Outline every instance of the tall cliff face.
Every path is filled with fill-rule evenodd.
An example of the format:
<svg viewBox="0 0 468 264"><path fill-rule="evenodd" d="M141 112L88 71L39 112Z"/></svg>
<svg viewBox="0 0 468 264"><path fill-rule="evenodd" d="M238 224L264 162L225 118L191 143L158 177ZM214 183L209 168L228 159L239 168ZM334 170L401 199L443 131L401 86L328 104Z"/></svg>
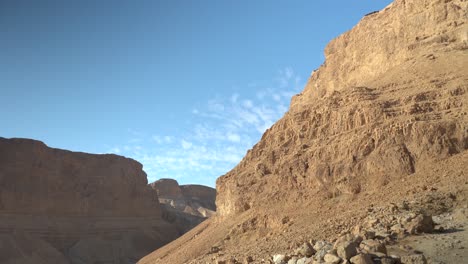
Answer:
<svg viewBox="0 0 468 264"><path fill-rule="evenodd" d="M46 253L54 249L71 263L120 263L135 262L138 258L176 238L178 234L174 227L162 219L161 211L156 193L147 186L147 180L141 164L133 160L115 155L98 155L74 152L50 148L41 142L33 140L0 138L0 234L2 238L0 245L0 252L8 252L12 254L1 254L0 263L42 263L35 259L29 259L25 256L6 249L10 247L26 252L30 248L36 248L29 241L46 249L45 256L54 255ZM60 257L54 256L54 259L40 258L45 263L53 263Z"/></svg>
<svg viewBox="0 0 468 264"><path fill-rule="evenodd" d="M464 1L397 0L382 11L365 16L355 28L332 41L325 49L326 61L319 69L313 72L303 92L293 98L289 110L282 119L265 132L262 138L234 169L217 180L217 206L219 215L226 216L274 203L312 199L317 195L335 196L344 193L357 193L384 185L397 176L411 174L429 162L445 158L468 149L468 74L466 70L468 66L468 25L467 17L468 3Z"/></svg>
<svg viewBox="0 0 468 264"><path fill-rule="evenodd" d="M308 104L318 96L329 94L334 91L346 89L350 87L361 86L376 78L380 77L391 69L407 61L436 52L448 52L456 50L465 50L468 46L467 2L459 0L396 0L383 10L367 15L351 30L331 41L325 48L325 63L317 70L313 72L303 92L293 99L291 108L299 107L303 104Z"/></svg>
<svg viewBox="0 0 468 264"><path fill-rule="evenodd" d="M130 216L147 215L160 216L160 210L157 196L147 186L147 180L141 164L133 160L115 155L95 155L48 148L44 143L38 141L22 139L6 139L0 138L0 185L2 186L0 200L0 208L2 212L60 215L91 216Z"/></svg>

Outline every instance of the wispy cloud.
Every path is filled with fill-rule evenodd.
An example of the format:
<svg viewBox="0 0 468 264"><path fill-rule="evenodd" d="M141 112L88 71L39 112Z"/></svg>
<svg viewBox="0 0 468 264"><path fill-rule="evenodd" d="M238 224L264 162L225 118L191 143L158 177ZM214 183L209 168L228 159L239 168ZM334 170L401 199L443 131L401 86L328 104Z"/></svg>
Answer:
<svg viewBox="0 0 468 264"><path fill-rule="evenodd" d="M142 163L150 181L165 177L174 178L183 182L194 182L213 186L216 178L233 168L242 158L248 149L252 147L260 138L263 133L287 111L290 100L293 95L299 92L302 87L301 78L289 67L279 71L277 76L268 85L263 87L255 81L245 85L256 90L256 96L249 98L237 93L222 98L218 97L208 101L205 106L198 106L189 110L192 116L191 120L194 125L185 133L181 135L160 135L154 134L145 140L153 143L140 147L145 133L129 130L131 139L127 144L121 147L113 148L111 152L118 154L128 155Z"/></svg>

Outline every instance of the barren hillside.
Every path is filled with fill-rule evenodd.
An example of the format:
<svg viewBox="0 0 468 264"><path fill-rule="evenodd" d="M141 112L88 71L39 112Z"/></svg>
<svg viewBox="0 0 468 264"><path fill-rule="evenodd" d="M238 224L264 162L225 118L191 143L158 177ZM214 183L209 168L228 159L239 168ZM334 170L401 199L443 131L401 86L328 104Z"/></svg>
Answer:
<svg viewBox="0 0 468 264"><path fill-rule="evenodd" d="M468 3L463 0L441 1L417 0L397 0L383 10L366 16L351 30L331 41L325 50L326 60L320 68L313 72L303 92L295 96L286 115L264 133L263 137L234 169L217 180L217 216L205 222L179 239L142 259L139 263L170 263L253 262L258 263L270 261L273 253L288 250L309 239L333 239L364 219L369 207L407 201L421 202L421 208L433 215L451 211L466 204L468 155L468 51ZM424 201L433 196L432 203ZM433 211L434 204L440 208Z"/></svg>

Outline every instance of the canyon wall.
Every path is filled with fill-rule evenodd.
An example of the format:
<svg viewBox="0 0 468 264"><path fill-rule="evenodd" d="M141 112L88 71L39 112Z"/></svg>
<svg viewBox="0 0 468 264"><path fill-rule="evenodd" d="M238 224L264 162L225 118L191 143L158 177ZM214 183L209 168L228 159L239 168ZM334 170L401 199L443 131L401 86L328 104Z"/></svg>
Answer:
<svg viewBox="0 0 468 264"><path fill-rule="evenodd" d="M161 210L156 193L147 186L147 180L141 164L131 159L109 154L101 155L82 153L50 148L40 141L24 139L10 139L0 138L0 241L0 263L64 263L56 260L65 259L71 263L135 263L140 257L178 237L177 229L162 219ZM21 254L17 252L31 252L30 254ZM16 253L8 248L17 248Z"/></svg>
<svg viewBox="0 0 468 264"><path fill-rule="evenodd" d="M440 160L468 149L468 75L466 70L468 63L467 13L468 3L464 1L397 0L383 10L365 16L356 27L330 42L325 50L326 60L320 68L312 73L303 92L293 97L289 111L280 120L264 133L262 138L234 169L217 180L217 213L223 218L254 208L266 207L270 203L294 204L304 199L314 199L317 195L333 197L343 194L354 194L364 191L374 190L402 175L410 175L434 160Z"/></svg>

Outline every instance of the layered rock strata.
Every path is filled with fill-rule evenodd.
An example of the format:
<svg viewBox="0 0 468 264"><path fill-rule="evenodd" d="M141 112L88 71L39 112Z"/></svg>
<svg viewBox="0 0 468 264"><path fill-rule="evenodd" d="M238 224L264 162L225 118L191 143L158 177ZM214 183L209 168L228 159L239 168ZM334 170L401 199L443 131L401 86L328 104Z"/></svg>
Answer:
<svg viewBox="0 0 468 264"><path fill-rule="evenodd" d="M115 155L97 155L50 148L40 141L24 139L10 139L0 138L0 234L1 238L0 249L0 263L43 263L60 263L64 258L70 263L134 263L142 256L176 238L178 234L174 227L162 219L161 212L157 196L147 185L147 180L141 164L133 160ZM16 252L8 248L16 248ZM22 254L17 252L30 252Z"/></svg>
<svg viewBox="0 0 468 264"><path fill-rule="evenodd" d="M216 195L216 190L207 186L197 185L179 185L177 181L172 179L161 179L149 184L156 192L162 207L164 219L176 225L180 233L183 234L197 225L209 217L214 216L216 209L215 203Z"/></svg>
<svg viewBox="0 0 468 264"><path fill-rule="evenodd" d="M468 65L468 28L467 17L468 3L464 1L397 0L383 10L366 16L351 30L331 41L325 50L326 61L318 70L314 71L303 91L292 99L291 106L286 115L264 133L263 137L234 169L217 180L217 206L220 216L229 216L276 201L291 202L312 198L312 190L319 190L321 194L332 197L344 193L354 194L386 184L396 176L412 174L427 163L445 158L468 149L468 77L466 69Z"/></svg>

